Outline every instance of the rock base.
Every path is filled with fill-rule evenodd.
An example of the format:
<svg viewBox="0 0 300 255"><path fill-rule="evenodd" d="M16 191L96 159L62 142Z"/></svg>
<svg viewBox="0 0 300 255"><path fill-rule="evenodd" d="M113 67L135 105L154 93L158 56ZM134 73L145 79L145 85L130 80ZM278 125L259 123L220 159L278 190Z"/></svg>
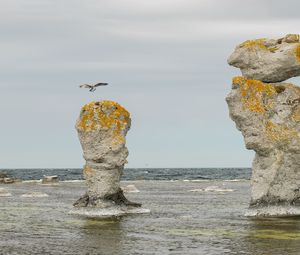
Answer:
<svg viewBox="0 0 300 255"><path fill-rule="evenodd" d="M245 215L247 217L295 217L300 216L300 207L298 206L291 206L277 205L271 206L273 205L269 206L256 208L252 208L248 209Z"/></svg>
<svg viewBox="0 0 300 255"><path fill-rule="evenodd" d="M142 204L129 201L124 195L123 191L120 187L119 191L114 194L106 195L103 197L91 196L88 194L83 195L83 196L76 201L73 205L76 207L90 207L105 208L113 206L120 206L141 207L141 205Z"/></svg>
<svg viewBox="0 0 300 255"><path fill-rule="evenodd" d="M69 210L69 214L86 217L89 218L99 218L97 219L113 218L123 216L131 214L141 214L150 213L150 210L148 209L132 207L118 206L113 206L115 207L101 208L91 207L87 207L75 208L70 211Z"/></svg>

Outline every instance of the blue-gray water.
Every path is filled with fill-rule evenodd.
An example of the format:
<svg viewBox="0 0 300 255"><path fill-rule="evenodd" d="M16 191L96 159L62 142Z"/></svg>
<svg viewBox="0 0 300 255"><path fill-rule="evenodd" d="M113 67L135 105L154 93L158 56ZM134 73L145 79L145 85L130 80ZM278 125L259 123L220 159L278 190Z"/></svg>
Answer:
<svg viewBox="0 0 300 255"><path fill-rule="evenodd" d="M132 201L143 203L143 207L151 210L151 214L141 215L132 215L114 220L97 220L87 219L68 214L73 202L85 192L86 188L83 182L62 182L58 185L51 186L34 183L19 183L1 186L13 195L9 197L0 197L0 255L40 255L44 254L89 255L154 255L224 255L300 255L300 223L299 218L278 218L252 219L244 216L248 206L250 197L250 188L249 181L213 181L209 180L187 181L178 181L122 181L122 187L132 183L139 189L140 193L130 193L125 195ZM47 193L49 197L34 198L22 197L22 193L38 192ZM213 187L218 187L229 192L213 191ZM210 192L201 191L210 186Z"/></svg>
<svg viewBox="0 0 300 255"><path fill-rule="evenodd" d="M83 218L68 214L73 204L86 190L85 182L61 182L56 185L44 185L34 182L21 182L13 184L0 184L0 189L10 192L11 196L0 197L0 255L38 255L42 254L97 255L135 255L139 254L178 255L232 255L300 255L300 221L298 217L284 218L271 218L253 219L244 216L249 204L250 196L250 169L227 169L125 169L124 179L131 179L120 183L123 187L130 184L135 185L140 193L125 193L131 201L143 203L143 207L151 210L151 214L141 215L132 215L112 220L95 220ZM59 175L61 180L77 180L82 178L80 169L19 169L5 171L10 175L24 180L39 179L44 175ZM33 192L40 192L48 195L48 197L25 197L21 195Z"/></svg>
<svg viewBox="0 0 300 255"><path fill-rule="evenodd" d="M136 169L124 169L124 173L121 180L195 180L199 179L216 180L250 179L251 169L247 168L140 168ZM13 177L18 178L24 180L32 180L41 179L45 175L58 175L61 180L83 180L82 169L71 169L67 168L65 169L0 169L0 172L5 172Z"/></svg>

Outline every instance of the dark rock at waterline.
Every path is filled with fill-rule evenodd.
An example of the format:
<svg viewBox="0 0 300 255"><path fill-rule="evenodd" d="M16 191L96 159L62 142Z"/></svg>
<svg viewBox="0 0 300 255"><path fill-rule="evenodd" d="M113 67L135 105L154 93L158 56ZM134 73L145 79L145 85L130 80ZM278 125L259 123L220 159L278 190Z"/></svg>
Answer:
<svg viewBox="0 0 300 255"><path fill-rule="evenodd" d="M14 179L16 178L10 177L6 174L8 173L2 172L0 172L0 183L7 184L11 184L17 181L21 181L18 179Z"/></svg>
<svg viewBox="0 0 300 255"><path fill-rule="evenodd" d="M7 178L3 178L3 183L6 184L11 184L15 182L16 181L12 178L6 177Z"/></svg>
<svg viewBox="0 0 300 255"><path fill-rule="evenodd" d="M8 174L4 172L0 172L0 179L3 179L9 176L6 175Z"/></svg>
<svg viewBox="0 0 300 255"><path fill-rule="evenodd" d="M77 200L73 205L73 206L78 207L89 207L87 206L97 207L97 206L105 208L113 205L118 206L120 206L141 207L141 204L139 203L132 202L130 201L125 197L122 189L118 189L120 190L116 193L104 196L105 197L90 197L87 193Z"/></svg>

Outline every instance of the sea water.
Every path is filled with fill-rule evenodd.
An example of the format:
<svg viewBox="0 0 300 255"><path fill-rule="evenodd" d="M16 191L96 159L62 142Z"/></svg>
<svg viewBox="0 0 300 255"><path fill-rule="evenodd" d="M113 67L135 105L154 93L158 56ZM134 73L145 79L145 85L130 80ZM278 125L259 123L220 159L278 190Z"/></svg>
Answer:
<svg viewBox="0 0 300 255"><path fill-rule="evenodd" d="M250 179L251 169L247 168L125 168L123 172L122 180L214 180L219 179L223 180L246 179ZM18 178L24 180L34 180L43 178L44 175L58 175L60 180L83 180L82 169L76 168L52 169L42 168L40 169L0 169L0 172L5 172L13 177Z"/></svg>
<svg viewBox="0 0 300 255"><path fill-rule="evenodd" d="M249 204L250 194L250 184L248 180L233 180L239 178L231 178L231 180L189 179L185 178L178 180L141 180L121 181L122 186L133 185L141 192L125 194L130 200L142 203L144 208L150 209L152 213L145 215L136 215L104 220L88 219L68 214L74 202L85 192L86 188L84 182L61 182L57 185L50 186L37 183L19 183L7 185L0 185L10 193L11 197L0 197L0 254L105 254L181 254L203 254L207 255L236 254L258 255L262 254L275 255L300 255L300 218L270 218L252 219L244 216ZM35 192L49 195L44 197L25 197L21 195Z"/></svg>

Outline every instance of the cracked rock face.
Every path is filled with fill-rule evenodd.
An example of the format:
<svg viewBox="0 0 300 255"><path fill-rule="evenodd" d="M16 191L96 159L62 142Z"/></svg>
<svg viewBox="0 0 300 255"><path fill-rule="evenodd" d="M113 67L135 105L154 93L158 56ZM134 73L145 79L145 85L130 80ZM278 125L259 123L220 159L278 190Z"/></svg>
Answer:
<svg viewBox="0 0 300 255"><path fill-rule="evenodd" d="M120 187L120 178L128 155L128 151L125 145L125 137L130 127L131 121L129 112L117 103L110 101L102 101L98 102L93 102L86 105L81 109L80 116L76 124L76 127L83 151L83 155L86 162L83 173L88 187L87 193L76 202L73 206L82 207L95 207L104 208L114 206L140 206L139 204L133 203L126 199Z"/></svg>
<svg viewBox="0 0 300 255"><path fill-rule="evenodd" d="M282 38L276 39L263 39L249 40L237 46L235 50L229 58L228 61L229 65L240 68L243 76L249 79L259 80L265 82L280 82L290 78L295 77L300 75L300 48L299 35L289 34Z"/></svg>
<svg viewBox="0 0 300 255"><path fill-rule="evenodd" d="M226 99L229 109L231 118L236 124L237 129L241 131L245 141L246 147L256 152L252 167L252 195L250 207L256 208L275 206L273 212L263 211L259 212L255 215L279 215L300 214L300 141L299 137L300 127L300 87L289 83L264 83L258 80L251 80L241 76L233 78L233 82L232 89ZM299 208L299 210L290 210L289 207ZM275 209L281 207L280 211Z"/></svg>

